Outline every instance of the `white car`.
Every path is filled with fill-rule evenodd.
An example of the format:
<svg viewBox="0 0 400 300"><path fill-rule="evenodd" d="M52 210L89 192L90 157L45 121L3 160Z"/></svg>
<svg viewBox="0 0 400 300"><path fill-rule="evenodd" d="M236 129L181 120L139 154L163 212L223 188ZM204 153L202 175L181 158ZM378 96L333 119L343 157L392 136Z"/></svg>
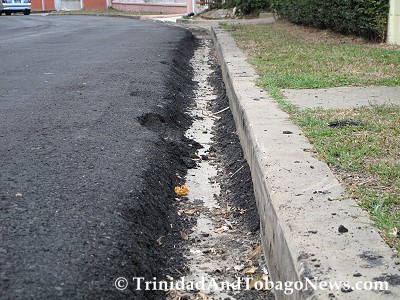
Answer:
<svg viewBox="0 0 400 300"><path fill-rule="evenodd" d="M31 11L31 0L0 0L0 14L1 16L4 12L6 15L11 15L12 13L16 13L21 12L25 15L29 15Z"/></svg>

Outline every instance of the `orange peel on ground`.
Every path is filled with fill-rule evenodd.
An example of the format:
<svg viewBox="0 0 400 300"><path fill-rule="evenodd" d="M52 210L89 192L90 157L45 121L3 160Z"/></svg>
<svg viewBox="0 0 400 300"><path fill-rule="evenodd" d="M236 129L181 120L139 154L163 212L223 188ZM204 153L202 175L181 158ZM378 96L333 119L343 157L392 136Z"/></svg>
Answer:
<svg viewBox="0 0 400 300"><path fill-rule="evenodd" d="M177 195L182 196L186 196L190 191L187 187L186 185L182 185L180 186L176 186L174 190Z"/></svg>

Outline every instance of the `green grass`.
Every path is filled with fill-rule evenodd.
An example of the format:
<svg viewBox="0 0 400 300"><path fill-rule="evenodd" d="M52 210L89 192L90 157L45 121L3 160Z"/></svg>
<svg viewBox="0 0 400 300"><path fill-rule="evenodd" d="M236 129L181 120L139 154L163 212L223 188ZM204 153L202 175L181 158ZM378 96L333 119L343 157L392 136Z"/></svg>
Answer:
<svg viewBox="0 0 400 300"><path fill-rule="evenodd" d="M400 241L397 235L400 230L400 105L385 105L346 109L325 110L319 109L293 110L289 112L293 121L301 127L310 141L314 146L319 157L328 163L335 173L339 175L350 193L362 207L369 211L375 224L381 231L386 241L400 252ZM338 120L348 120L360 122L359 126L330 127L329 122Z"/></svg>
<svg viewBox="0 0 400 300"><path fill-rule="evenodd" d="M318 42L317 37L307 32L301 32L297 35L292 33L295 27L279 22L272 24L250 25L223 25L232 35L238 43L249 55L249 60L256 68L260 75L260 86L270 89L274 87L279 88L315 88L345 86L355 86L378 85L395 86L400 85L400 50L381 47L377 45L354 42L350 39L343 41L343 39L333 39L328 42Z"/></svg>
<svg viewBox="0 0 400 300"><path fill-rule="evenodd" d="M230 31L240 47L247 53L250 63L254 65L260 76L258 84L266 89L284 111L288 112L292 120L303 129L305 134L313 145L318 156L325 161L340 178L350 193L364 209L368 210L374 223L380 230L386 241L400 253L400 241L398 233L400 229L400 105L378 105L349 109L300 109L286 99L281 90L288 88L324 88L346 86L366 86L375 85L400 86L400 48L368 43L358 39L292 25L283 21L272 24L252 25L223 25L226 30ZM361 122L359 126L330 127L329 122L347 120Z"/></svg>
<svg viewBox="0 0 400 300"><path fill-rule="evenodd" d="M305 130L309 139L315 147L320 157L331 165L336 166L339 171L364 172L374 177L381 186L392 187L396 196L400 195L400 105L376 106L347 109L338 109L332 110L316 109L298 110L290 112L292 119ZM329 121L348 120L360 122L360 126L329 127Z"/></svg>

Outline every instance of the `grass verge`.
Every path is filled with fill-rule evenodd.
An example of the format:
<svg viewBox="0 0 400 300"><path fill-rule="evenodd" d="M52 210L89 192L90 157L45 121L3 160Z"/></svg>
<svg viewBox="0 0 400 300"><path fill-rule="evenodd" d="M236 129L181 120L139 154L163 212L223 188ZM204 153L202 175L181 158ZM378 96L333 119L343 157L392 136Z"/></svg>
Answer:
<svg viewBox="0 0 400 300"><path fill-rule="evenodd" d="M309 29L283 22L277 22L272 24L248 25L224 25L231 33L238 43L249 55L250 61L256 68L261 76L259 84L264 87L291 88L315 88L345 86L356 86L379 85L396 86L400 85L400 50L376 44L369 44L359 39L343 36L329 32Z"/></svg>
<svg viewBox="0 0 400 300"><path fill-rule="evenodd" d="M318 109L295 110L290 112L292 120L301 127L310 141L314 146L319 157L325 161L344 184L352 196L364 208L369 211L374 224L380 229L383 237L390 245L400 252L400 241L399 237L400 219L400 105L385 105L347 109L328 110ZM332 126L340 122L350 121L357 125Z"/></svg>
<svg viewBox="0 0 400 300"><path fill-rule="evenodd" d="M378 105L348 109L300 109L289 102L284 96L280 89L289 88L322 88L346 86L368 86L375 85L396 86L400 85L400 48L368 43L358 38L348 37L325 31L301 27L284 22L277 22L273 24L249 25L223 25L226 30L230 31L238 44L248 55L250 63L254 65L260 76L258 84L268 90L269 94L276 100L281 108L289 113L292 120L302 128L305 134L314 146L318 156L326 162L361 206L370 212L371 218L388 244L400 252L400 105Z"/></svg>

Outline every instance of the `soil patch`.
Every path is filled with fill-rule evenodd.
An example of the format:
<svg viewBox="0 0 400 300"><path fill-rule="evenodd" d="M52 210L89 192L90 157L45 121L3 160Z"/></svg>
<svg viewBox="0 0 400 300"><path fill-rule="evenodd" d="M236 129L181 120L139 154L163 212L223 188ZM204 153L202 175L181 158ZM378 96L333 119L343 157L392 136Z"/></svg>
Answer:
<svg viewBox="0 0 400 300"><path fill-rule="evenodd" d="M260 222L257 210L250 171L247 161L243 158L243 153L237 133L235 124L229 109L217 114L221 118L216 122L215 131L215 144L213 149L216 153L216 156L225 169L220 175L219 179L224 196L229 198L233 206L237 208L234 212L234 217L243 221L251 232L257 233L260 227ZM211 108L216 113L229 107L229 101L226 95L225 85L221 79L222 75L220 67L214 64L215 70L209 80L214 87L218 94L217 100Z"/></svg>

